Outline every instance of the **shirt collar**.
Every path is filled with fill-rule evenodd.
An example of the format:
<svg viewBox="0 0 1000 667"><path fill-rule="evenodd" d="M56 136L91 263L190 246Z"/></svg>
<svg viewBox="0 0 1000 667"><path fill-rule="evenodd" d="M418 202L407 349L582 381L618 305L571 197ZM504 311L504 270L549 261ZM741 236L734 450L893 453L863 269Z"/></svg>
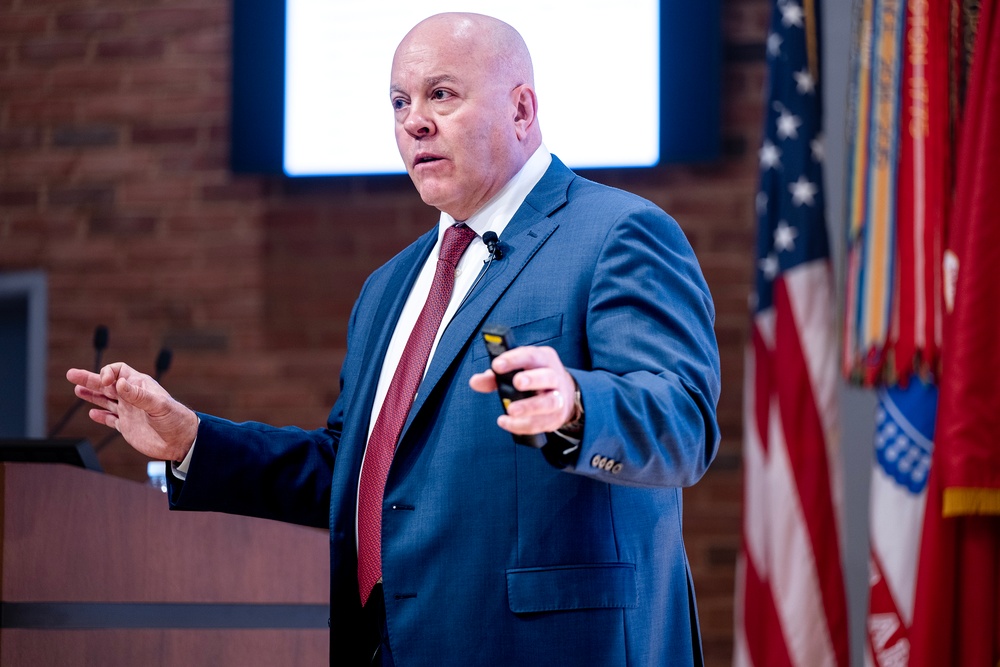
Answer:
<svg viewBox="0 0 1000 667"><path fill-rule="evenodd" d="M543 143L541 144L523 166L501 189L496 195L464 222L480 237L487 231L494 231L499 237L507 225L530 192L541 179L551 163L551 155ZM457 223L452 216L442 211L439 222L439 240L443 236L444 230Z"/></svg>

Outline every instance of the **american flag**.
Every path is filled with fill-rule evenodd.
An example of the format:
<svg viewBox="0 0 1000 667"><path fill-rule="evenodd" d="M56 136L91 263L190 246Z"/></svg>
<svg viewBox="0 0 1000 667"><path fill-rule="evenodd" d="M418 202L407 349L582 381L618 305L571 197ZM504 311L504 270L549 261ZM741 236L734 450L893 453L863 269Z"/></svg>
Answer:
<svg viewBox="0 0 1000 667"><path fill-rule="evenodd" d="M735 620L734 665L759 667L848 665L847 612L841 553L842 517L842 476L839 449L837 390L838 372L831 262L824 218L818 28L819 0L775 0L767 42L768 82L765 132L759 154L761 185L757 196L758 232L755 294L753 298L751 338L746 357L744 417L744 510L742 551L738 562Z"/></svg>

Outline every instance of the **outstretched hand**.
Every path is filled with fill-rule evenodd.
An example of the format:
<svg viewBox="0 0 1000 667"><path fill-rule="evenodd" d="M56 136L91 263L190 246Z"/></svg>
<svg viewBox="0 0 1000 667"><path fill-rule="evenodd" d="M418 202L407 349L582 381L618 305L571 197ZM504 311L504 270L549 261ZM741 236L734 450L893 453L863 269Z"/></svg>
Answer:
<svg viewBox="0 0 1000 667"><path fill-rule="evenodd" d="M76 396L92 404L89 415L93 421L118 430L133 448L151 458L169 461L181 461L188 453L197 435L198 419L194 412L174 399L150 376L139 372L124 363L119 362L105 366L97 373L80 369L70 369L65 377L76 385L74 389Z"/></svg>
<svg viewBox="0 0 1000 667"><path fill-rule="evenodd" d="M483 393L497 390L495 373L506 373L516 369L523 369L513 377L512 381L516 389L523 391L534 391L535 395L510 403L505 414L501 414L497 421L498 426L512 433L525 435L552 432L558 430L574 418L575 381L565 368L555 350L550 347L523 346L511 349L494 359L490 369L472 376L469 383L473 390Z"/></svg>

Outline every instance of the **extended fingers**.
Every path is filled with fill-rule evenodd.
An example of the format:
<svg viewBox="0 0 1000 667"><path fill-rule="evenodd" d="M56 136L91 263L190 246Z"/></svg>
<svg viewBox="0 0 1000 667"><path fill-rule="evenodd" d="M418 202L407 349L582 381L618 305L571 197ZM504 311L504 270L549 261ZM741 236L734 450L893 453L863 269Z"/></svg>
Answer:
<svg viewBox="0 0 1000 667"><path fill-rule="evenodd" d="M77 385L74 389L75 395L81 399L91 403L101 409L113 412L117 402L104 394L90 389L85 386Z"/></svg>
<svg viewBox="0 0 1000 667"><path fill-rule="evenodd" d="M497 422L500 427L512 433L519 434L532 434L550 432L557 430L566 422L565 412L567 402L561 391L550 391L513 402L507 407L507 413L499 416Z"/></svg>
<svg viewBox="0 0 1000 667"><path fill-rule="evenodd" d="M540 368L527 369L515 374L511 380L515 388L521 391L531 391L540 392L552 390L556 390L562 388L561 383L563 376L567 374L562 368L556 369L549 367L544 367Z"/></svg>
<svg viewBox="0 0 1000 667"><path fill-rule="evenodd" d="M89 417L95 422L114 429L118 429L118 416L107 411L96 409L91 409L89 412Z"/></svg>
<svg viewBox="0 0 1000 667"><path fill-rule="evenodd" d="M536 394L510 403L506 410L507 414L515 418L528 418L540 415L544 416L561 412L567 403L561 391L553 390Z"/></svg>
<svg viewBox="0 0 1000 667"><path fill-rule="evenodd" d="M101 391L104 387L101 376L97 374L87 370L73 368L67 371L66 378L72 383L78 386L83 387L95 392Z"/></svg>

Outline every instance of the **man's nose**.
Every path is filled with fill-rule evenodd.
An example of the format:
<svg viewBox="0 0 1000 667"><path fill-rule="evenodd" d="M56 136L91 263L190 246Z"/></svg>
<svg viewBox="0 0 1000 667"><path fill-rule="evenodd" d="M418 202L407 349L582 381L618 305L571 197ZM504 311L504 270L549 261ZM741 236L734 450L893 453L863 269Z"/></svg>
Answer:
<svg viewBox="0 0 1000 667"><path fill-rule="evenodd" d="M436 129L428 109L425 103L413 103L407 116L404 122L404 128L406 132L415 138L419 138L432 135Z"/></svg>

